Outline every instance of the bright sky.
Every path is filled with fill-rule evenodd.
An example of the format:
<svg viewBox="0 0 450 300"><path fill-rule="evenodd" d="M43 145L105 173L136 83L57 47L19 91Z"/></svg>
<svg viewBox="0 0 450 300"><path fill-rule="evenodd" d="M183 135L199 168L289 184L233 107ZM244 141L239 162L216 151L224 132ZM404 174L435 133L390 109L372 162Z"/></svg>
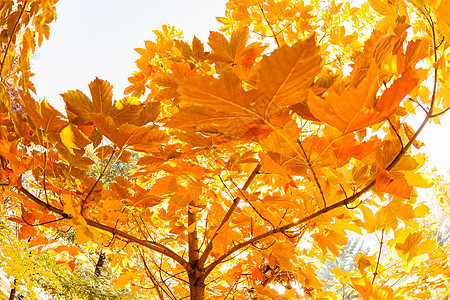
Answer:
<svg viewBox="0 0 450 300"><path fill-rule="evenodd" d="M129 85L127 79L135 69L135 60L139 57L133 48L144 47L144 40L153 40L155 36L152 31L156 29L161 29L161 25L166 24L172 25L183 31L185 40L192 41L194 34L206 44L210 30L217 30L220 25L215 19L216 16L224 16L226 0L167 0L163 1L147 0L60 0L57 6L58 17L55 23L51 23L50 39L44 42L33 62L32 70L36 75L33 80L37 89L38 98L46 98L54 106L60 110L64 111L64 104L60 95L68 90L81 90L89 96L88 83L97 77L109 81L114 87L114 100L122 99L124 88Z"/></svg>
<svg viewBox="0 0 450 300"><path fill-rule="evenodd" d="M218 30L219 24L214 17L224 15L226 0L167 0L163 1L147 0L75 0L62 0L57 4L58 20L51 24L50 40L44 42L33 62L32 71L36 74L34 81L39 98L45 98L59 110L64 111L64 105L60 94L70 90L79 89L89 95L87 84L96 77L107 80L114 85L114 99L122 99L124 88L128 86L127 78L136 69L134 61L138 58L138 54L132 49L144 46L144 40L153 40L155 36L152 30L161 28L162 24L170 24L183 31L186 40L191 41L194 34L206 44L210 30ZM418 138L427 145L420 150L426 152L432 165L438 166L443 173L450 169L450 112L441 119L442 125L438 126L428 125Z"/></svg>

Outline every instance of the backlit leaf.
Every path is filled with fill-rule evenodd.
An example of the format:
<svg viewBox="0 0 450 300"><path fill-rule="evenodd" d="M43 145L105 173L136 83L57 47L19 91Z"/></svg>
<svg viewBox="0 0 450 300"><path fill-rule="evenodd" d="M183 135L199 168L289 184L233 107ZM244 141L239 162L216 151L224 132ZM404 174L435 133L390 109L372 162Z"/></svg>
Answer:
<svg viewBox="0 0 450 300"><path fill-rule="evenodd" d="M110 110L112 106L112 86L106 81L97 78L89 84L89 88L92 96L92 101L95 112L100 113L107 114Z"/></svg>
<svg viewBox="0 0 450 300"><path fill-rule="evenodd" d="M261 61L259 73L260 79L257 86L270 100L268 106L273 105L281 107L299 102L306 96L308 87L310 87L321 68L321 58L319 54L319 48L315 42L315 37L312 36L307 39L300 41L289 47L285 45L277 49L269 56L264 57Z"/></svg>

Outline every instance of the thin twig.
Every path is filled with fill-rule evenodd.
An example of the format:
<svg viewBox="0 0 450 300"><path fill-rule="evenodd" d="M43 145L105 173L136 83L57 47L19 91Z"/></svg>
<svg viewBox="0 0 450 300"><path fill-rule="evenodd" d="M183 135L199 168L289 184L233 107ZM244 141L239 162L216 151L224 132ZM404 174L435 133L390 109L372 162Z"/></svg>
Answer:
<svg viewBox="0 0 450 300"><path fill-rule="evenodd" d="M286 25L279 31L275 34L275 37L282 33L284 31L291 25L295 22L293 21L291 21ZM253 30L250 30L250 32L254 33L262 37L269 38L270 38L274 37L274 35L264 35L260 33Z"/></svg>
<svg viewBox="0 0 450 300"><path fill-rule="evenodd" d="M447 107L446 109L438 113L434 114L431 115L430 118L434 118L444 114L449 110L450 110L450 107Z"/></svg>
<svg viewBox="0 0 450 300"><path fill-rule="evenodd" d="M146 236L142 229L141 230L141 225L139 223L137 219L133 213L131 213L131 214L135 221L139 232L141 232L142 235L144 239L149 240Z"/></svg>
<svg viewBox="0 0 450 300"><path fill-rule="evenodd" d="M144 221L143 220L142 216L140 214L139 217L141 221L144 226L144 227L146 230L148 235L153 242L157 242L155 240L150 233L148 228Z"/></svg>
<svg viewBox="0 0 450 300"><path fill-rule="evenodd" d="M417 104L424 112L426 114L428 114L428 110L418 101L412 98L407 99L411 101L412 101L412 102Z"/></svg>
<svg viewBox="0 0 450 300"><path fill-rule="evenodd" d="M276 228L274 224L269 220L263 216L249 200L247 197L230 176L230 179L233 184L237 189L238 187L238 191L241 195L241 197L240 198L245 200L245 201L254 211L261 219L268 223L273 227L271 228ZM222 182L223 184L228 191L229 189L223 181ZM218 177L222 180L220 177L220 176Z"/></svg>
<svg viewBox="0 0 450 300"><path fill-rule="evenodd" d="M239 281L235 281L234 283L226 295L225 294L224 300L226 300L233 290L237 285Z"/></svg>
<svg viewBox="0 0 450 300"><path fill-rule="evenodd" d="M24 2L22 9L18 18L15 24L11 34L8 40L8 44L7 44L3 58L1 63L0 74L0 78L2 82L3 80L2 73L9 48L18 25L23 14L25 10L28 0Z"/></svg>
<svg viewBox="0 0 450 300"><path fill-rule="evenodd" d="M113 152L110 156L108 161L105 166L103 170L99 175L96 181L93 185L84 199L82 200L81 205L81 211L80 213L82 216L85 209L85 206L89 197L90 196L97 185L98 183L105 174L107 171L109 165L114 155L114 150ZM121 155L117 156L120 157L120 156ZM117 162L117 159L116 160Z"/></svg>
<svg viewBox="0 0 450 300"><path fill-rule="evenodd" d="M264 10L261 3L260 5L259 3L259 7L264 18L264 19L269 27L272 33L272 37L273 37L276 43L278 48L280 47L280 44L277 38L277 35L274 30L272 26L268 20L265 14Z"/></svg>
<svg viewBox="0 0 450 300"><path fill-rule="evenodd" d="M393 124L389 118L388 117L388 121L391 127L395 133L401 145L401 149L402 148L404 147L403 142L398 132L395 128Z"/></svg>
<svg viewBox="0 0 450 300"><path fill-rule="evenodd" d="M310 160L308 156L307 156L303 146L302 145L301 141L298 139L297 138L297 143L300 147L305 157L306 163L308 167L311 171L313 175L315 182L319 190L323 201L324 207L328 206L327 205L326 199L322 188L314 170L310 162Z"/></svg>
<svg viewBox="0 0 450 300"><path fill-rule="evenodd" d="M169 286L168 287L167 282L166 284L167 279L163 279L162 275L162 271L164 271L162 267L163 259L161 256L161 262L158 266L155 262L156 267L157 266L159 274L159 276L163 285L165 286L168 292L172 295L171 299L176 299L176 297L173 293ZM164 291L164 288L163 289Z"/></svg>
<svg viewBox="0 0 450 300"><path fill-rule="evenodd" d="M151 255L150 258L153 263L158 269L160 274L161 282L165 282L170 279L173 279L178 280L187 284L189 284L190 283L182 278L178 277L177 276L177 275L185 273L187 271L180 271L176 273L172 274L169 273L162 268L162 264L163 260L161 257L161 264L158 265L155 260ZM163 278L162 276L162 272L163 273L169 276L167 278Z"/></svg>
<svg viewBox="0 0 450 300"><path fill-rule="evenodd" d="M107 245L103 244L103 243L102 241L102 246L106 248L110 248L108 247L112 246L113 243L115 239L115 235L114 233L110 241Z"/></svg>
<svg viewBox="0 0 450 300"><path fill-rule="evenodd" d="M383 227L381 238L379 250L377 262L374 274L372 281L372 285L373 285L376 277L378 273L378 269L381 255L383 243L384 235L384 233L385 231Z"/></svg>
<svg viewBox="0 0 450 300"><path fill-rule="evenodd" d="M212 250L213 246L213 242L224 225L228 222L231 217L231 216L238 205L239 201L241 200L240 197L236 197L233 202L233 203L228 210L226 214L217 228L214 233L201 256L199 260L199 266L203 266ZM243 187L242 190L246 190L253 180L258 173L262 166L263 165L259 162L248 178Z"/></svg>
<svg viewBox="0 0 450 300"><path fill-rule="evenodd" d="M46 185L46 175L47 159L47 151L45 151L44 154L44 159L43 176L43 187L45 195L46 202L49 203L47 190Z"/></svg>
<svg viewBox="0 0 450 300"><path fill-rule="evenodd" d="M164 300L164 297L160 290L160 289L159 285L148 267L142 250L138 247L137 248L138 250L144 265L145 271L147 275L147 277L149 277L153 284L155 288L157 293L160 300ZM169 295L168 295L169 297L171 296Z"/></svg>
<svg viewBox="0 0 450 300"><path fill-rule="evenodd" d="M53 220L44 222L37 224L32 224L26 221L22 215L22 220L29 226L40 226L49 224L61 221L66 219L68 219L64 217L62 218Z"/></svg>

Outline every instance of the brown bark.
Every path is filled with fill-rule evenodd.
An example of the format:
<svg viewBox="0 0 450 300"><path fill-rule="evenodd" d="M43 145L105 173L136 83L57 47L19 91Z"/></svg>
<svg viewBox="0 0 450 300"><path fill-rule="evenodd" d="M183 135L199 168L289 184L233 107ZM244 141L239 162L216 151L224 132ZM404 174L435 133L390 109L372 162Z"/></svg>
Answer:
<svg viewBox="0 0 450 300"><path fill-rule="evenodd" d="M198 270L191 273L190 271L189 276L190 296L190 300L204 300L205 298L205 282L203 277L203 271L198 272Z"/></svg>
<svg viewBox="0 0 450 300"><path fill-rule="evenodd" d="M15 300L16 298L16 287L15 287L17 283L17 280L15 279L14 278L13 287L10 292L9 300Z"/></svg>
<svg viewBox="0 0 450 300"><path fill-rule="evenodd" d="M196 223L197 219L196 213L193 213L189 206L188 211L188 226L194 226L194 230L188 233L189 257L189 264L188 273L190 289L190 300L201 300L205 299L204 268L199 263L199 259L198 234ZM190 206L194 205L193 201Z"/></svg>

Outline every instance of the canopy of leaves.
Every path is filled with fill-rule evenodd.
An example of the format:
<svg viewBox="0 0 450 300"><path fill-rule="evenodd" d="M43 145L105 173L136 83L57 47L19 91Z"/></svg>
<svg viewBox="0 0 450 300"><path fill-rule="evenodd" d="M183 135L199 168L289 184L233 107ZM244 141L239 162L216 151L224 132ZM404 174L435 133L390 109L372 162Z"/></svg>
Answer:
<svg viewBox="0 0 450 300"><path fill-rule="evenodd" d="M74 231L78 245L93 243L102 251L107 249L112 269L118 276L114 287L133 286L133 292L150 291L155 299L291 299L339 299L356 296L362 299L429 299L444 293L450 282L447 271L449 248L439 244L428 225L429 205L417 197L417 188L430 188L433 183L423 168L427 158L420 150L419 133L430 120L436 121L449 107L447 68L450 4L445 1L372 0L355 4L343 1L246 0L228 2L225 16L217 18L222 25L220 32L211 32L208 41L183 41L182 32L168 25L154 31L156 38L136 50L140 56L124 97L115 98L110 83L96 77L89 85L89 96L77 89L61 93L67 107L64 115L45 101L37 101L30 78L28 57L48 34L48 23L54 19L54 1L2 1L0 20L2 28L1 86L2 90L0 150L2 197L16 204L10 219L20 225L18 235L40 249L51 247L51 240L44 235L50 229ZM373 255L355 255L356 270L332 269L335 282L327 282L315 272L327 261L332 261L347 248L349 231L361 235L374 234L380 239ZM62 260L73 266L83 248L61 250ZM422 117L420 125L410 122Z"/></svg>

